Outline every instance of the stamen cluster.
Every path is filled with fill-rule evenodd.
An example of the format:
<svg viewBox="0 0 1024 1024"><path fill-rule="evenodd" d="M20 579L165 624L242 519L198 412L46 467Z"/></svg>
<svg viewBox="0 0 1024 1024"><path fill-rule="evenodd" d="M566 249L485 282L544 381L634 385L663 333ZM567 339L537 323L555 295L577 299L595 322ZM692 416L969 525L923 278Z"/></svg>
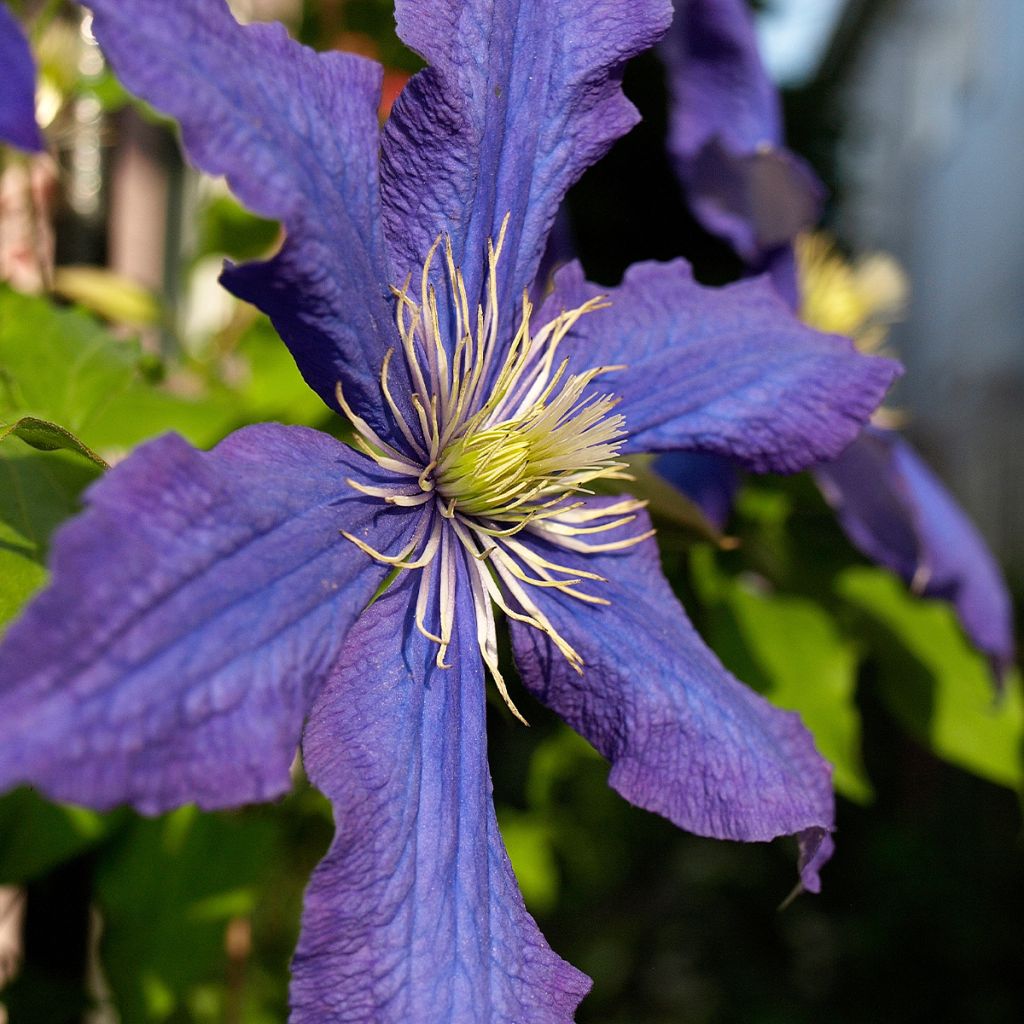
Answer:
<svg viewBox="0 0 1024 1024"><path fill-rule="evenodd" d="M357 430L359 447L399 481L393 486L372 487L349 481L354 488L398 506L432 506L432 514L424 515L409 547L395 556L379 552L348 532L344 535L373 558L402 570L421 570L415 617L418 629L438 645L437 665L445 667L455 613L456 560L459 546L468 554L479 649L507 704L520 719L499 671L493 607L546 633L578 672L583 659L554 629L531 595L531 588L551 588L588 603L608 602L580 588L584 581L604 581L598 574L548 559L530 544L531 537L576 554L621 549L639 542L650 534L597 543L589 537L629 524L643 503L629 498L591 509L580 499L597 479L629 479L617 455L625 434L623 416L611 413L618 399L590 390L596 378L619 367L599 366L578 374L569 374L567 358L556 364L557 348L579 318L607 305L596 297L531 332L532 305L524 292L519 326L500 363L497 267L505 236L507 217L496 243L489 243L485 301L472 319L462 271L455 266L450 240L443 240L449 308L442 319L430 272L442 239L438 238L428 253L421 272L419 303L409 296L409 281L394 291L398 332L411 385L411 422L394 399L388 380L394 349L386 353L381 372L381 392L408 450L387 443L348 406L339 384L336 397ZM429 632L424 621L433 587L439 595L440 633ZM450 356L442 323L449 324L455 343Z"/></svg>

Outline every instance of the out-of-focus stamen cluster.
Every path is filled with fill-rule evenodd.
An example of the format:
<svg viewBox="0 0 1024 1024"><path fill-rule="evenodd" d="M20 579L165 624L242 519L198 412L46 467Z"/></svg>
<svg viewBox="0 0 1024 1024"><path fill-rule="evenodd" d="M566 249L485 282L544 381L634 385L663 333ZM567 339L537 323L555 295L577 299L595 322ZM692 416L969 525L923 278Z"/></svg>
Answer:
<svg viewBox="0 0 1024 1024"><path fill-rule="evenodd" d="M800 318L811 327L825 332L842 334L852 338L858 349L867 354L880 352L887 340L890 327L903 317L908 299L909 285L903 270L893 257L882 252L868 254L851 263L842 256L829 236L820 232L801 235L796 242L798 277L801 294ZM903 425L906 418L900 410L882 405L872 414L872 424L893 430Z"/></svg>
<svg viewBox="0 0 1024 1024"><path fill-rule="evenodd" d="M905 274L894 258L885 253L870 253L851 263L845 259L828 236L820 232L801 235L797 240L796 249L801 300L800 318L808 325L824 332L842 334L852 338L864 353L876 352L884 343L890 326L903 317L909 289Z"/></svg>

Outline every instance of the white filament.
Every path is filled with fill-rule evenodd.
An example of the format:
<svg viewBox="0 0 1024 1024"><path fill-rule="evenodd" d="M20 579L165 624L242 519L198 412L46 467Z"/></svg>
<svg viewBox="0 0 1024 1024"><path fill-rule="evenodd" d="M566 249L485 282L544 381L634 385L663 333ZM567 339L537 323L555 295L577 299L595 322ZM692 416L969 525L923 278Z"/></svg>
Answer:
<svg viewBox="0 0 1024 1024"><path fill-rule="evenodd" d="M389 556L349 533L343 535L373 559L405 571L420 571L414 619L421 634L438 645L436 664L444 668L454 626L458 549L466 554L479 650L509 708L521 720L499 669L494 608L545 633L576 670L582 673L582 656L557 632L531 595L533 589L553 589L586 603L607 604L607 600L580 588L605 579L590 571L547 559L519 538L529 534L565 551L582 554L625 549L649 537L653 531L598 543L588 538L632 523L644 502L626 499L595 509L578 500L597 479L629 479L617 457L625 433L623 416L611 413L618 400L611 394L587 394L594 379L618 367L598 366L580 374L567 374L568 359L555 364L560 342L582 316L606 307L604 298L591 299L531 332L532 305L524 292L518 328L500 366L495 367L500 339L496 272L509 220L506 215L496 243L488 242L485 303L471 319L463 275L454 263L450 240L444 238L449 320L454 342L450 357L430 271L442 238L430 248L421 271L419 302L409 297L409 282L393 290L401 349L411 383L412 422L403 414L389 387L389 370L395 350L388 351L381 370L381 394L411 454L386 443L348 406L339 383L336 397L357 431L356 444L385 471L408 480L391 486L370 486L348 481L359 492L397 506L435 505L404 550ZM424 623L432 592L438 596L440 634L429 632Z"/></svg>

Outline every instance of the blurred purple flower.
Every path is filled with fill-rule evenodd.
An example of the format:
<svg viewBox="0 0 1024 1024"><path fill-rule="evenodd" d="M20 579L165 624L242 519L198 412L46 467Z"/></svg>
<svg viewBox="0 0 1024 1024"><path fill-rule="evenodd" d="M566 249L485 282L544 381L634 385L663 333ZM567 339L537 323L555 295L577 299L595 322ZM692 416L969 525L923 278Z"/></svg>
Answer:
<svg viewBox="0 0 1024 1024"><path fill-rule="evenodd" d="M792 308L808 310L805 280L798 280L793 242L798 233L816 223L825 191L808 165L784 147L779 98L759 56L751 14L744 0L690 0L678 5L675 20L660 49L667 66L671 104L668 150L694 214L707 230L728 240L753 273L767 271ZM1011 604L1007 586L988 548L965 513L906 441L891 431L872 427L835 460L815 469L816 478L852 543L868 557L896 572L919 593L951 602L970 641L990 660L997 680L1002 678L1014 659ZM730 459L683 454L659 461L659 471L695 500L718 526L723 524L737 480L737 465ZM827 330L840 329L812 313L809 324Z"/></svg>
<svg viewBox="0 0 1024 1024"><path fill-rule="evenodd" d="M19 25L5 4L0 2L0 74L3 83L0 92L0 143L8 143L29 151L40 151L44 147L35 117L35 67L29 45Z"/></svg>
<svg viewBox="0 0 1024 1024"><path fill-rule="evenodd" d="M638 265L604 298L573 264L561 271L536 318L526 296L567 187L637 119L618 87L624 60L655 42L671 17L666 1L398 0L397 31L430 65L408 83L381 134L376 121L381 68L348 53L317 54L291 41L280 25L237 26L221 0L93 0L95 33L125 85L180 121L187 152L202 170L222 174L251 209L284 222L288 240L270 262L226 269L225 285L269 314L311 387L355 424L360 452L316 431L269 424L244 428L204 454L172 434L145 445L87 492L88 510L55 537L52 581L0 644L0 789L28 780L54 797L104 808L125 801L150 814L190 801L214 809L282 795L299 736L309 777L333 800L338 832L308 891L292 985L293 1021L569 1021L589 982L550 950L521 900L495 822L485 751L485 669L514 710L497 662L494 605L507 616L522 683L611 760L610 784L629 800L699 834L751 841L798 833L804 886L816 890L834 816L829 772L795 715L779 711L730 676L696 635L662 575L642 502L591 496L590 481L622 477L620 453L684 448L728 454L755 468L793 470L839 452L863 425L897 368L801 325L763 281L714 290L696 285L685 262Z"/></svg>
<svg viewBox="0 0 1024 1024"><path fill-rule="evenodd" d="M670 97L668 152L696 218L706 230L727 240L755 274L770 270L784 296L794 298L795 280L791 241L801 231L817 224L826 192L810 165L783 145L783 123L779 94L763 68L746 0L679 0L672 27L660 46L668 73L667 83Z"/></svg>
<svg viewBox="0 0 1024 1024"><path fill-rule="evenodd" d="M996 678L1002 678L1013 662L1012 610L1010 597L998 566L977 529L911 445L893 431L870 426L838 459L815 468L815 476L827 500L832 504L847 535L866 556L902 576L916 593L950 602L971 642L989 658Z"/></svg>

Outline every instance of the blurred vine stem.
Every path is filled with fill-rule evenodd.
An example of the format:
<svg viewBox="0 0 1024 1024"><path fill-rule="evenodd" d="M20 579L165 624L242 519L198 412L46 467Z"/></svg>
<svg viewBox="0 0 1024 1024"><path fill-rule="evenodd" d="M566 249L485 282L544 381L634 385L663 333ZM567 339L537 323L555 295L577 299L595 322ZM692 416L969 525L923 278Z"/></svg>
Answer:
<svg viewBox="0 0 1024 1024"><path fill-rule="evenodd" d="M29 15L29 32L33 42L37 44L49 25L58 14L65 0L42 0L37 4L35 13Z"/></svg>
<svg viewBox="0 0 1024 1024"><path fill-rule="evenodd" d="M243 1024L244 1010L245 981L248 961L252 950L252 930L251 921L246 917L235 917L229 921L225 934L225 949L228 959L226 985L227 989L224 1016L225 1024Z"/></svg>

